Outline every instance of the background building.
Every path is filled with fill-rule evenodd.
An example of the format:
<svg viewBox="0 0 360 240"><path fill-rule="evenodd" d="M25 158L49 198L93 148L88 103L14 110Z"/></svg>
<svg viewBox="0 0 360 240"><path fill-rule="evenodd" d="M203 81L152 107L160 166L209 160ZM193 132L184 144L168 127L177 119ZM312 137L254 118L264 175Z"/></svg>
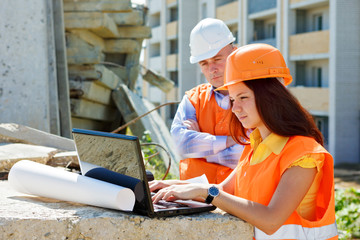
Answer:
<svg viewBox="0 0 360 240"><path fill-rule="evenodd" d="M156 104L172 101L180 101L185 91L206 80L201 74L199 67L190 63L189 35L191 30L199 20L207 17L218 18L225 22L236 37L236 42L239 46L251 43L260 42L267 43L276 47L282 52L293 76L294 80L289 88L313 116L326 141L326 146L335 158L336 164L345 163L360 163L360 24L360 1L356 0L339 1L335 0L200 0L194 1L182 0L148 0L149 16L148 22L152 30L152 38L147 41L145 59L145 63L147 67L175 81L176 88L172 92L165 94L144 82L143 94ZM177 105L172 105L161 110L162 117L170 124L176 111Z"/></svg>

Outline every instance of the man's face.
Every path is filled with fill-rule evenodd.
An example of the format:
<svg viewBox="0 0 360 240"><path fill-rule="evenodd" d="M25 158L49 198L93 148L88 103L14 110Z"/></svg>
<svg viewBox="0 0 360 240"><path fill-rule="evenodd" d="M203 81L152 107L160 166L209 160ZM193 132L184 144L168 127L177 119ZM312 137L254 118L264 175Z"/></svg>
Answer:
<svg viewBox="0 0 360 240"><path fill-rule="evenodd" d="M202 72L206 78L208 82L216 88L222 86L224 83L224 75L226 60L227 58L235 48L231 43L223 48L218 52L218 54L211 58L200 61L199 64L200 67Z"/></svg>

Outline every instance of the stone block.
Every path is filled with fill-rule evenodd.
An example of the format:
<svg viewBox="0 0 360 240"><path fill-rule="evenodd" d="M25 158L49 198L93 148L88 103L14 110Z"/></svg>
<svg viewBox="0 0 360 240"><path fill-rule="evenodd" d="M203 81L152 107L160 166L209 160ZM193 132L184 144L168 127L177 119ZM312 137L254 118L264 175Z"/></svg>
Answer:
<svg viewBox="0 0 360 240"><path fill-rule="evenodd" d="M80 11L78 12L87 11L131 11L131 1L129 0L120 0L122 1L116 0L64 0L64 10L65 12L70 11Z"/></svg>
<svg viewBox="0 0 360 240"><path fill-rule="evenodd" d="M29 127L13 123L4 123L0 125L0 142L9 142L24 143L36 145L40 145L45 147L49 147L56 148L62 150L66 150L71 151L75 150L75 146L73 140L56 135L45 132Z"/></svg>
<svg viewBox="0 0 360 240"><path fill-rule="evenodd" d="M17 162L21 160L29 160L40 163L45 164L50 160L55 153L59 152L59 150L55 148L25 144L21 143L2 143L0 146L0 171L10 171L11 167Z"/></svg>
<svg viewBox="0 0 360 240"><path fill-rule="evenodd" d="M117 27L113 19L105 13L97 12L65 12L64 15L65 28L70 30L71 29L85 29L89 30L93 32L97 35L104 38L112 38L117 37L118 33Z"/></svg>
<svg viewBox="0 0 360 240"><path fill-rule="evenodd" d="M112 71L104 66L102 65L69 65L68 70L70 80L71 79L77 79L84 80L89 79L94 80L99 84L110 89L114 89L118 86L120 82L122 82L121 78Z"/></svg>
<svg viewBox="0 0 360 240"><path fill-rule="evenodd" d="M111 121L115 120L116 108L114 108L108 105L104 105L99 103L94 102L83 99L71 99L71 112L74 117L86 118L103 121Z"/></svg>
<svg viewBox="0 0 360 240"><path fill-rule="evenodd" d="M114 19L115 23L118 25L143 25L143 11L135 10L134 10L130 12L112 13L108 13L109 16Z"/></svg>
<svg viewBox="0 0 360 240"><path fill-rule="evenodd" d="M98 48L102 51L105 47L105 43L103 38L102 38L90 31L83 29L71 29L70 32L84 41L93 46Z"/></svg>
<svg viewBox="0 0 360 240"><path fill-rule="evenodd" d="M85 99L106 105L113 105L113 103L111 97L111 90L100 85L99 85L94 81L80 81L70 80L69 82L70 90L77 90L82 92L81 99Z"/></svg>
<svg viewBox="0 0 360 240"><path fill-rule="evenodd" d="M127 53L125 54L132 53L139 53L141 49L141 47L138 41L133 40L129 39L113 39L109 40L105 40L105 47L104 52L107 53Z"/></svg>
<svg viewBox="0 0 360 240"><path fill-rule="evenodd" d="M116 35L116 38L151 38L151 28L147 26L121 26L117 28L118 32Z"/></svg>

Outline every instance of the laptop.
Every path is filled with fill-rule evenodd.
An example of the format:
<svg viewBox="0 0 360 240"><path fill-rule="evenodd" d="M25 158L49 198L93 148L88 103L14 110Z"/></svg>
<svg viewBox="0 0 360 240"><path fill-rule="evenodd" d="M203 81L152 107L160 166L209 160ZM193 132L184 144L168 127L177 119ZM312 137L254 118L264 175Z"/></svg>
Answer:
<svg viewBox="0 0 360 240"><path fill-rule="evenodd" d="M132 189L135 195L135 203L133 211L135 213L152 217L165 217L190 214L211 211L217 208L213 205L191 200L177 200L173 202L167 202L162 200L157 204L153 204L151 198L151 193L149 189L147 177L142 154L138 137L120 134L74 128L72 131L77 152L82 175L84 175Z"/></svg>

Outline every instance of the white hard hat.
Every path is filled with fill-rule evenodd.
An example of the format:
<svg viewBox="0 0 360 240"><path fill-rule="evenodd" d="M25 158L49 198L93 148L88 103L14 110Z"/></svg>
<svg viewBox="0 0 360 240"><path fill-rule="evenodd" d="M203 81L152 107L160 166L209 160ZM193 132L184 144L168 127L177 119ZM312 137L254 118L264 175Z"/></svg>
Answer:
<svg viewBox="0 0 360 240"><path fill-rule="evenodd" d="M216 55L222 48L231 43L235 41L234 37L227 26L223 21L216 19L211 18L207 18L202 20L195 26L191 32L190 37L190 45L189 43L191 53L190 62L195 63L212 57Z"/></svg>

